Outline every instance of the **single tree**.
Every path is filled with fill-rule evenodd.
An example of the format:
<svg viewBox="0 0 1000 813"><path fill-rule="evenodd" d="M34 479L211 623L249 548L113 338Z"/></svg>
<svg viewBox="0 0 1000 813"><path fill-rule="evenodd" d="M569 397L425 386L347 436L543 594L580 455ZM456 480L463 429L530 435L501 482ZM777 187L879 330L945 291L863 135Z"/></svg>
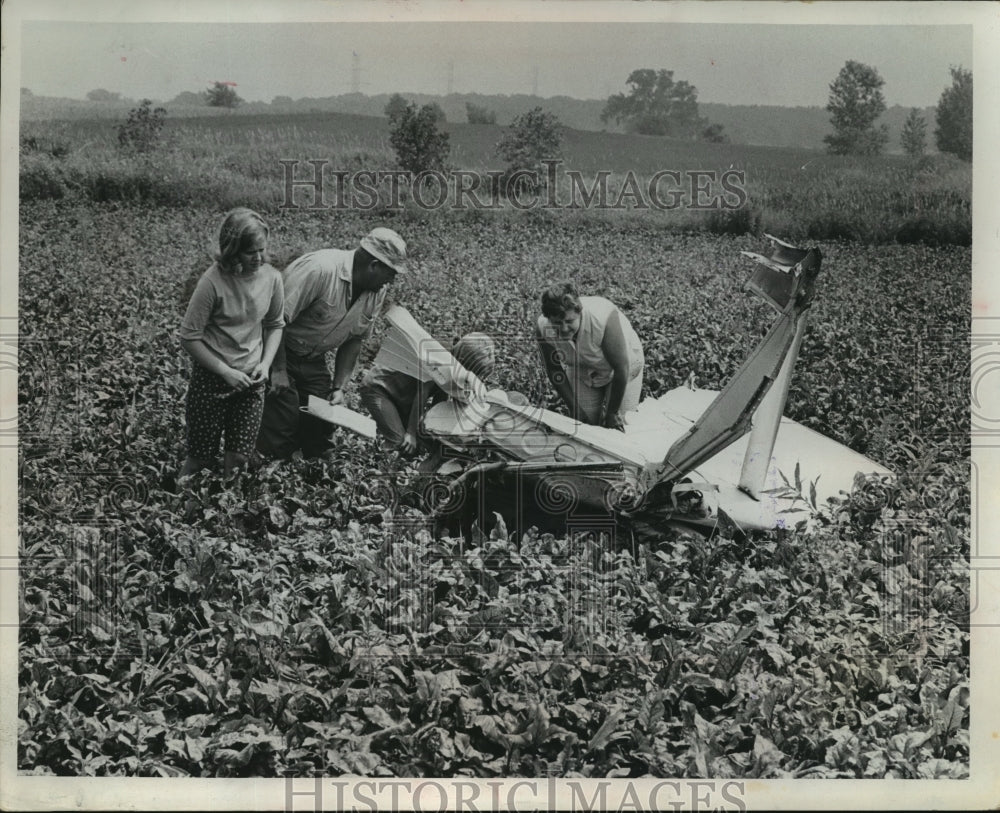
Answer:
<svg viewBox="0 0 1000 813"><path fill-rule="evenodd" d="M723 133L724 125L717 123L713 123L708 125L704 128L699 136L700 140L713 143L728 143L728 137Z"/></svg>
<svg viewBox="0 0 1000 813"><path fill-rule="evenodd" d="M384 109L384 112L391 122L399 118L408 108L410 103L400 94L394 93L390 98Z"/></svg>
<svg viewBox="0 0 1000 813"><path fill-rule="evenodd" d="M466 102L466 110L468 123L473 124L485 124L496 125L496 112L470 102Z"/></svg>
<svg viewBox="0 0 1000 813"><path fill-rule="evenodd" d="M938 149L944 153L951 153L965 161L972 161L973 133L973 79L971 70L952 66L950 70L952 78L952 85L944 90L937 105L935 138Z"/></svg>
<svg viewBox="0 0 1000 813"><path fill-rule="evenodd" d="M235 108L243 101L237 94L232 83L222 82L215 82L212 87L207 90L207 105L215 107Z"/></svg>
<svg viewBox="0 0 1000 813"><path fill-rule="evenodd" d="M119 146L124 149L142 153L152 152L158 145L165 121L167 110L161 107L152 108L152 102L148 99L143 99L138 107L132 109L129 113L126 121L118 126L118 138Z"/></svg>
<svg viewBox="0 0 1000 813"><path fill-rule="evenodd" d="M519 191L523 188L535 191L546 183L547 175L542 160L557 160L561 158L561 125L557 117L538 106L515 117L509 127L495 147L495 153L507 163L503 181L505 191ZM515 178L514 190L510 189L510 178Z"/></svg>
<svg viewBox="0 0 1000 813"><path fill-rule="evenodd" d="M101 88L92 90L87 93L87 99L91 101L100 102L115 102L121 100L121 94L116 92L111 92L105 89Z"/></svg>
<svg viewBox="0 0 1000 813"><path fill-rule="evenodd" d="M396 153L398 163L403 170L416 174L430 170L443 171L450 150L448 133L438 131L438 119L435 105L425 105L418 110L415 104L409 103L403 111L391 119L390 142Z"/></svg>
<svg viewBox="0 0 1000 813"><path fill-rule="evenodd" d="M911 157L918 157L924 154L926 146L926 122L923 116L917 108L913 108L905 121L901 134L901 142L904 153Z"/></svg>
<svg viewBox="0 0 1000 813"><path fill-rule="evenodd" d="M849 59L830 86L830 93L826 109L830 112L834 133L823 137L830 153L845 155L873 155L881 153L888 140L888 128L884 125L875 126L875 121L887 110L882 90L884 81L875 68Z"/></svg>
<svg viewBox="0 0 1000 813"><path fill-rule="evenodd" d="M627 81L629 88L628 95L621 93L610 96L600 117L602 122L613 121L617 124L624 124L628 130L646 135L663 135L684 138L697 138L709 123L698 116L697 89L685 80L673 81L673 71L646 69L638 69L631 72Z"/></svg>

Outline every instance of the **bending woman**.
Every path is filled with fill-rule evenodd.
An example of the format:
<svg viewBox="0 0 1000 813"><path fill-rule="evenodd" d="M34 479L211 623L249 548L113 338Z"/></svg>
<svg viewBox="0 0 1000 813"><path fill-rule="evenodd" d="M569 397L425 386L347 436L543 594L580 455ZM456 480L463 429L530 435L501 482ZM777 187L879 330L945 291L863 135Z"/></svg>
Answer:
<svg viewBox="0 0 1000 813"><path fill-rule="evenodd" d="M641 342L628 320L611 301L599 296L580 296L572 280L552 285L541 296L542 315L537 320L536 335L546 372L557 393L566 404L572 417L587 424L623 429L624 415L638 407L642 386L644 363Z"/></svg>

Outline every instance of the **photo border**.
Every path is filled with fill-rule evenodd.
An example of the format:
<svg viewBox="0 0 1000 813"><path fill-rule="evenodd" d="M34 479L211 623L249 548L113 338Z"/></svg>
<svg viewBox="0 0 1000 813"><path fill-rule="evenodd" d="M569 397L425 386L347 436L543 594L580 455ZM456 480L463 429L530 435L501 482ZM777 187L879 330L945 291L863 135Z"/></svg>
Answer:
<svg viewBox="0 0 1000 813"><path fill-rule="evenodd" d="M92 3L10 0L3 5L3 84L0 98L3 169L0 175L0 320L16 319L18 277L17 154L20 75L20 23L25 20L137 22L219 22L337 21L341 22L436 21L719 23L819 25L829 24L890 25L972 25L975 128L974 135L973 232L973 337L1000 334L1000 247L996 179L1000 177L1000 126L996 77L1000 77L1000 16L992 2L829 2L625 3L596 0L584 2L491 2L431 0L412 4L400 2L343 2L336 4L291 0L205 1L182 16L167 2ZM972 566L978 602L970 629L971 653L970 780L744 780L748 809L918 808L933 809L989 808L1000 804L1000 784L994 768L1000 763L1000 701L991 690L998 671L995 630L1000 622L1000 542L1000 433L982 432L972 438L973 512ZM16 770L17 708L17 551L17 449L0 442L0 652L4 652L0 690L0 807L7 809L284 809L289 788L284 779L146 779L20 777ZM608 804L624 800L624 780L610 780ZM451 790L469 779L414 778L414 784L437 782ZM12 395L8 373L0 391L5 408L16 403L16 380ZM549 798L558 806L569 802L561 779ZM306 783L303 794L295 809L311 809ZM650 786L658 780L629 780L636 785ZM590 789L603 780L580 780ZM507 779L505 788L525 780ZM704 784L710 780L680 780Z"/></svg>

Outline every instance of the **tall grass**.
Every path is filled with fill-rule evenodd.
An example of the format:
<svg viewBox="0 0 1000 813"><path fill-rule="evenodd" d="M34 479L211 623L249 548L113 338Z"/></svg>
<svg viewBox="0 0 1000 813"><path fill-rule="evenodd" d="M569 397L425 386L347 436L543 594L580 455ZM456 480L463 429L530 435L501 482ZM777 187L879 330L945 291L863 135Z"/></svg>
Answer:
<svg viewBox="0 0 1000 813"><path fill-rule="evenodd" d="M614 204L632 172L643 191L657 170L742 170L748 199L741 209L701 211L683 205L673 209L637 209L631 200L619 209L542 211L541 201L526 201L541 216L611 223L627 218L647 221L672 230L703 230L730 234L776 232L791 238L844 239L870 243L899 242L970 245L971 241L971 167L947 156L928 157L915 161L893 156L855 159L799 150L681 142L669 139L568 130L564 143L564 159L553 196L563 205L573 197L564 170L579 170L589 187L599 171L607 172L608 201ZM252 206L268 212L287 204L284 160L299 160L296 178L312 176L308 160L324 159L327 172L394 169L395 160L383 119L319 113L313 116L220 117L169 121L159 148L145 154L127 154L118 149L114 121L28 122L22 129L20 188L22 199L57 198L140 201L167 206ZM452 162L459 169L482 171L503 169L491 148L501 129L451 124ZM514 209L511 202L481 189L478 194L490 209L473 217ZM398 199L404 208L416 216L427 216L404 186ZM384 185L373 211L384 214L391 196ZM448 212L456 208L452 187L441 210ZM305 207L313 201L307 190L294 199Z"/></svg>
<svg viewBox="0 0 1000 813"><path fill-rule="evenodd" d="M22 133L20 188L23 199L81 197L98 202L118 200L173 206L206 205L222 208L245 204L268 212L283 204L284 171L280 162L285 159L327 158L331 167L353 171L374 166L392 166L392 151L376 140L366 142L355 136L324 141L293 126L274 128L211 129L191 126L170 128L157 148L143 155L120 150L114 142L112 126L87 128L85 138L72 138L72 127L48 123L29 127L30 134ZM49 145L61 147L69 143L69 152L63 156L55 157ZM24 146L31 138L34 148Z"/></svg>

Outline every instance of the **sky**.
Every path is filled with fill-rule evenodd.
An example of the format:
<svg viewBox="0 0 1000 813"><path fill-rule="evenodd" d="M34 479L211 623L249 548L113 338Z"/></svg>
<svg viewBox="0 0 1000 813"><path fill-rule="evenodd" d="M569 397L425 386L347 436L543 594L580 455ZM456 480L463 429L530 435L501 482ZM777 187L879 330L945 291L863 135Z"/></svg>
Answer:
<svg viewBox="0 0 1000 813"><path fill-rule="evenodd" d="M797 106L825 106L831 82L849 58L875 66L885 81L883 90L888 106L933 107L950 81L949 65L972 67L973 36L970 25L821 25L643 22L314 22L245 22L235 19L228 23L154 23L25 21L22 28L20 85L39 95L82 98L99 87L129 97L168 101L183 91L201 91L215 81L235 82L238 94L247 101L271 101L275 96L322 97L351 92L356 87L363 93L455 93L563 95L597 100L624 90L628 73L637 67L666 68L697 87L699 102Z"/></svg>

